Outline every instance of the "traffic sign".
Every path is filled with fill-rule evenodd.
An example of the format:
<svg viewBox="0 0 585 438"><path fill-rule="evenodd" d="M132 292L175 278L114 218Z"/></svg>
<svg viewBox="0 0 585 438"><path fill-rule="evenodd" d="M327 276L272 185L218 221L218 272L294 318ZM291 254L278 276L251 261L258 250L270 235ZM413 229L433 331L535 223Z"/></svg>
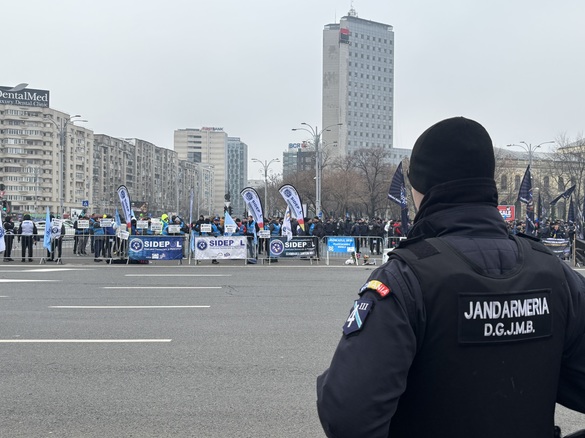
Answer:
<svg viewBox="0 0 585 438"><path fill-rule="evenodd" d="M83 200L82 202L82 206L84 207L88 207L89 205L89 201L87 200Z"/></svg>

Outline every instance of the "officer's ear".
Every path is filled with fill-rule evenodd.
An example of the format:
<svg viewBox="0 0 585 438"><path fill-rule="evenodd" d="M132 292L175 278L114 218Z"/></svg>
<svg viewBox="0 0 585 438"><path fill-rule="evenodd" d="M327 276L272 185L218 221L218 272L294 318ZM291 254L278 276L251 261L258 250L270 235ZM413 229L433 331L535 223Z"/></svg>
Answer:
<svg viewBox="0 0 585 438"><path fill-rule="evenodd" d="M413 188L411 188L413 199L417 212L420 208L420 206L424 197L424 194L422 194L415 189Z"/></svg>

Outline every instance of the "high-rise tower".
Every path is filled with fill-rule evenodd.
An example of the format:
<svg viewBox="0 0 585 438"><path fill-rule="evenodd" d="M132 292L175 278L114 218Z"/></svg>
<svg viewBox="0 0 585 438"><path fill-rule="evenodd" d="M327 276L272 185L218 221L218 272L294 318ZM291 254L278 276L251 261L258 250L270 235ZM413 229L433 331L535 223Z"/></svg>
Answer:
<svg viewBox="0 0 585 438"><path fill-rule="evenodd" d="M359 18L352 8L347 16L341 17L339 24L326 24L323 34L323 87L322 128L342 123L340 127L335 126L323 132L322 139L324 148L330 148L330 154L345 155L358 149L372 147L393 148L394 48L394 34L392 26L385 24Z"/></svg>

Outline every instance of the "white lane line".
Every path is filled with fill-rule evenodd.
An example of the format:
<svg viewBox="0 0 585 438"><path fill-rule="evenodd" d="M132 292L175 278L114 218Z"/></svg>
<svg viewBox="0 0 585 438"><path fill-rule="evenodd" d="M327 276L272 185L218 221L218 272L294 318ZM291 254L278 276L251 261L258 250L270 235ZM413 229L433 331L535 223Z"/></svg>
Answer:
<svg viewBox="0 0 585 438"><path fill-rule="evenodd" d="M171 342L173 339L26 339L4 340L0 339L0 343L158 343L165 342L163 343Z"/></svg>
<svg viewBox="0 0 585 438"><path fill-rule="evenodd" d="M49 282L62 281L60 280L42 280L22 279L0 279L0 283L20 282Z"/></svg>
<svg viewBox="0 0 585 438"><path fill-rule="evenodd" d="M93 269L88 269L66 268L41 268L31 269L25 268L23 269L17 270L13 269L9 270L5 269L0 270L0 272L5 273L23 273L23 272L27 273L46 272L50 272L73 271L88 271Z"/></svg>
<svg viewBox="0 0 585 438"><path fill-rule="evenodd" d="M109 306L105 305L101 306L94 306L88 305L84 306L81 305L77 306L48 306L49 308L60 309L149 309L182 308L209 308L209 305L165 305L145 306L147 305L139 306L129 306L113 305Z"/></svg>
<svg viewBox="0 0 585 438"><path fill-rule="evenodd" d="M125 276L130 277L233 277L229 274L141 274L125 274Z"/></svg>
<svg viewBox="0 0 585 438"><path fill-rule="evenodd" d="M0 296L0 298L8 298L8 296Z"/></svg>
<svg viewBox="0 0 585 438"><path fill-rule="evenodd" d="M221 286L183 286L185 287L177 286L170 286L129 286L125 287L121 286L103 287L103 289L162 289L167 290L171 289L175 290L176 289L221 289Z"/></svg>

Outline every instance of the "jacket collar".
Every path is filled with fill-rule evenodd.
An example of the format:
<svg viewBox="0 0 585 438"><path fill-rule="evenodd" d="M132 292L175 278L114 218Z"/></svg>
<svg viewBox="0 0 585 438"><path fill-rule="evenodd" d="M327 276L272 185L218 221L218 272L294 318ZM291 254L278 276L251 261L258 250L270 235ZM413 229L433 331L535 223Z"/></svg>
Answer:
<svg viewBox="0 0 585 438"><path fill-rule="evenodd" d="M508 233L506 225L497 208L497 190L494 180L490 178L475 178L453 181L433 187L424 197L419 210L414 220L414 225L408 234L408 238L423 238L436 237L446 234L493 237L507 237Z"/></svg>

